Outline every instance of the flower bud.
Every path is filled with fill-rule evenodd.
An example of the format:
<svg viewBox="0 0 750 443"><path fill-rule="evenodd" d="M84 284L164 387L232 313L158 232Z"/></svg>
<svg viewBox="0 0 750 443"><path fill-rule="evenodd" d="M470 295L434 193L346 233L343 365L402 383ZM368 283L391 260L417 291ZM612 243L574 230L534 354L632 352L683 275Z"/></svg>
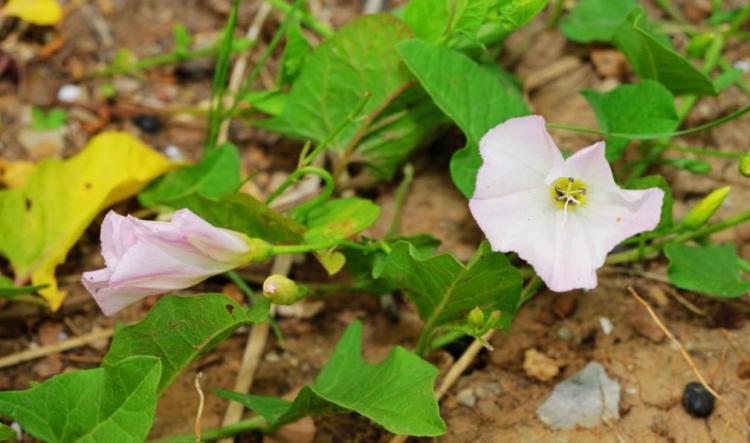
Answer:
<svg viewBox="0 0 750 443"><path fill-rule="evenodd" d="M724 186L713 191L694 206L683 219L683 226L689 229L697 229L704 225L720 207L726 198L730 191L730 186Z"/></svg>
<svg viewBox="0 0 750 443"><path fill-rule="evenodd" d="M290 305L298 301L301 297L300 291L297 285L294 281L283 275L279 274L268 276L263 284L263 295L271 301L272 303L282 305Z"/></svg>
<svg viewBox="0 0 750 443"><path fill-rule="evenodd" d="M740 157L740 160L738 166L739 171L742 175L746 177L750 177L750 153L746 153Z"/></svg>
<svg viewBox="0 0 750 443"><path fill-rule="evenodd" d="M475 308L471 310L467 316L467 322L470 326L474 328L479 329L483 327L485 323L485 315L483 311L479 307L475 307Z"/></svg>

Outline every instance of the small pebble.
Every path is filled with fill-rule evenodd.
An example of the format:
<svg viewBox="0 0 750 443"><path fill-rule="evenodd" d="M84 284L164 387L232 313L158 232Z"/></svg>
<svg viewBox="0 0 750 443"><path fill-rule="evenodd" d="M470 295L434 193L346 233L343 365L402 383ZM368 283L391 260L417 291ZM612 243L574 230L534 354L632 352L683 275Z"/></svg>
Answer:
<svg viewBox="0 0 750 443"><path fill-rule="evenodd" d="M176 145L170 144L164 148L164 152L166 156L170 159L174 161L184 161L186 160L185 156L180 148Z"/></svg>
<svg viewBox="0 0 750 443"><path fill-rule="evenodd" d="M637 310L633 311L628 318L628 323L634 332L656 343L664 341L665 335L663 331L646 312L638 308Z"/></svg>
<svg viewBox="0 0 750 443"><path fill-rule="evenodd" d="M614 326L611 321L606 317L600 317L599 320L601 328L603 332L607 336L611 334L614 328Z"/></svg>
<svg viewBox="0 0 750 443"><path fill-rule="evenodd" d="M686 412L695 417L702 418L708 417L713 411L715 404L715 398L700 382L691 382L686 385L683 392L682 401L682 405Z"/></svg>
<svg viewBox="0 0 750 443"><path fill-rule="evenodd" d="M566 326L562 326L557 332L560 339L567 341L569 341L573 339L574 335L572 331L567 327Z"/></svg>
<svg viewBox="0 0 750 443"><path fill-rule="evenodd" d="M476 405L476 397L473 391L474 390L470 388L466 388L459 391L456 396L456 401L460 404L472 408Z"/></svg>
<svg viewBox="0 0 750 443"><path fill-rule="evenodd" d="M161 129L161 122L156 116L143 114L136 116L132 118L133 123L145 132L152 134L157 134Z"/></svg>
<svg viewBox="0 0 750 443"><path fill-rule="evenodd" d="M525 351L523 367L524 370L527 375L532 378L544 382L549 381L557 376L559 372L559 366L557 362L541 352L540 352L532 348Z"/></svg>
<svg viewBox="0 0 750 443"><path fill-rule="evenodd" d="M59 89L57 93L57 99L62 102L77 102L81 98L83 91L81 87L77 85L71 84L66 84Z"/></svg>
<svg viewBox="0 0 750 443"><path fill-rule="evenodd" d="M272 363L276 363L280 360L280 356L276 353L274 352L270 352L266 355L265 359L267 362Z"/></svg>

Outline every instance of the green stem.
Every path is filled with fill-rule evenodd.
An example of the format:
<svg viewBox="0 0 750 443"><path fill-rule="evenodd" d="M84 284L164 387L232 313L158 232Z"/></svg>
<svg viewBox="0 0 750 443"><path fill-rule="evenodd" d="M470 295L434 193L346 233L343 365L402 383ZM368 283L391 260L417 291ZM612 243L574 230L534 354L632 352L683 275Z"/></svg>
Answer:
<svg viewBox="0 0 750 443"><path fill-rule="evenodd" d="M267 425L266 421L260 416L256 416L222 427L202 432L200 441L208 441L231 437L244 432L263 430ZM195 435L191 434L169 437L156 440L152 440L151 443L192 443L196 441Z"/></svg>
<svg viewBox="0 0 750 443"><path fill-rule="evenodd" d="M750 3L746 3L742 8L739 13L735 16L731 22L730 26L725 35L732 35L738 32L740 29L750 17Z"/></svg>
<svg viewBox="0 0 750 443"><path fill-rule="evenodd" d="M555 0L552 11L550 15L546 25L547 29L553 29L557 27L562 14L563 8L565 1L563 0Z"/></svg>
<svg viewBox="0 0 750 443"><path fill-rule="evenodd" d="M335 137L357 118L372 95L368 92L362 96L357 104L352 110L339 124L334 130L329 133L324 140L322 140L310 154L302 157L301 165L304 166L311 164Z"/></svg>
<svg viewBox="0 0 750 443"><path fill-rule="evenodd" d="M312 244L290 245L276 245L272 246L272 255L293 254L313 252L328 249L332 247L336 246L337 242L327 242L323 243Z"/></svg>
<svg viewBox="0 0 750 443"><path fill-rule="evenodd" d="M252 86L253 83L277 46L285 34L288 27L295 16L303 0L296 0L293 5L287 13L284 19L263 52L251 71L245 79L242 84L239 91L235 95L230 109L225 113L224 118L233 115L239 105L241 99Z"/></svg>
<svg viewBox="0 0 750 443"><path fill-rule="evenodd" d="M406 196L413 180L414 174L414 169L413 164L409 163L403 167L403 171L404 177L399 186L396 192L394 204L395 208L393 217L389 228L384 238L387 240L395 237L399 234L400 228L401 216Z"/></svg>
<svg viewBox="0 0 750 443"><path fill-rule="evenodd" d="M286 179L266 200L266 205L268 205L281 195L284 191L301 177L307 175L315 175L321 178L324 183L324 188L320 194L314 199L304 204L297 207L297 210L304 212L305 209L314 207L326 200L333 194L335 185L334 181L330 173L324 169L310 166L308 166L296 170L289 175Z"/></svg>
<svg viewBox="0 0 750 443"><path fill-rule="evenodd" d="M226 273L229 278L246 296L251 303L251 304L255 304L259 298L249 286L243 278L234 271L229 271ZM271 317L269 320L270 325L279 344L283 345L284 339L279 325L275 318Z"/></svg>
<svg viewBox="0 0 750 443"><path fill-rule="evenodd" d="M605 137L619 137L628 138L634 140L654 140L692 134L716 127L735 119L749 112L750 112L750 105L747 105L742 108L732 113L718 119L697 127L679 131L662 133L635 134L629 133L619 133L605 132L592 129L553 123L547 123L546 127L560 129L581 133L597 135Z"/></svg>
<svg viewBox="0 0 750 443"><path fill-rule="evenodd" d="M333 36L334 32L330 27L318 20L310 14L304 11L300 11L300 18L301 22L322 36L326 38ZM283 0L265 0L267 4L280 11L286 14L293 8Z"/></svg>
<svg viewBox="0 0 750 443"><path fill-rule="evenodd" d="M95 70L88 73L84 74L83 78L89 78L103 76L108 76L122 74L128 74L152 67L212 56L218 52L218 44L214 46L192 50L167 53L141 59L127 66L111 66ZM241 52L255 44L255 40L241 39L235 39L233 45L233 52Z"/></svg>
<svg viewBox="0 0 750 443"><path fill-rule="evenodd" d="M650 246L643 248L638 248L609 255L604 263L609 265L630 262L659 253L662 248L667 244L672 243L681 243L690 240L707 236L714 233L734 226L744 222L750 220L750 211L745 211L716 223L709 225L697 230L684 232L671 239L665 239L657 242Z"/></svg>
<svg viewBox="0 0 750 443"><path fill-rule="evenodd" d="M684 16L674 7L672 0L655 0L655 3L672 18L672 19L681 24L686 24L688 23Z"/></svg>
<svg viewBox="0 0 750 443"><path fill-rule="evenodd" d="M541 279L538 275L534 274L523 289L519 297L518 308L524 304L534 296L543 285L543 283Z"/></svg>
<svg viewBox="0 0 750 443"><path fill-rule="evenodd" d="M665 147L669 150L671 150L684 153L688 153L705 156L725 158L736 159L740 159L744 155L743 153L731 152L721 150L713 148L693 147L677 145L668 145Z"/></svg>
<svg viewBox="0 0 750 443"><path fill-rule="evenodd" d="M743 75L739 75L735 81L735 85L746 95L750 96L750 83L745 79ZM735 69L730 63L729 61L722 57L719 61L719 65L724 72L734 71Z"/></svg>

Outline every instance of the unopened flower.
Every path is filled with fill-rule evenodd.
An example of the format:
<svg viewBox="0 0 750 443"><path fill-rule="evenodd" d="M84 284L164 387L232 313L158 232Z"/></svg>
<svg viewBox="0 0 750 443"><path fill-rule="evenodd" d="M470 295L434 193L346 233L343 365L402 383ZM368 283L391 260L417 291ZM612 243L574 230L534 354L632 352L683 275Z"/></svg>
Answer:
<svg viewBox="0 0 750 443"><path fill-rule="evenodd" d="M289 305L293 304L299 300L305 295L303 291L300 290L295 281L281 274L275 274L266 278L263 284L263 295L271 301L272 303L282 305Z"/></svg>
<svg viewBox="0 0 750 443"><path fill-rule="evenodd" d="M111 211L106 216L101 228L102 253L107 268L83 273L82 283L93 296L105 315L110 315L147 296L190 287L209 277L232 269L244 263L267 259L270 255L270 245L260 239L252 239L241 233L213 226L186 208L175 212L170 222L146 221L129 216L125 217Z"/></svg>
<svg viewBox="0 0 750 443"><path fill-rule="evenodd" d="M704 225L719 209L727 197L731 188L728 186L724 186L713 191L691 208L684 218L682 223L685 228L692 229L697 229Z"/></svg>
<svg viewBox="0 0 750 443"><path fill-rule="evenodd" d="M484 162L477 175L476 189L469 205L473 216L491 244L493 250L505 252L513 251L530 264L551 290L560 292L579 288L590 289L597 285L596 269L602 266L608 253L621 241L638 233L654 229L658 225L664 192L656 188L644 190L622 190L616 184L606 159L604 142L600 142L579 151L565 160L545 128L544 118L537 116L528 116L509 120L490 130L480 141L480 152Z"/></svg>

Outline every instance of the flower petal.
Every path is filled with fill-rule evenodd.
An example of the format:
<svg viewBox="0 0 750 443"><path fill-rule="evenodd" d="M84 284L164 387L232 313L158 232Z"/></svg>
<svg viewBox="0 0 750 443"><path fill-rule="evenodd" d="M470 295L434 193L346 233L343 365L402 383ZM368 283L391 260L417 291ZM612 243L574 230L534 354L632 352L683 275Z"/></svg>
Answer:
<svg viewBox="0 0 750 443"><path fill-rule="evenodd" d="M131 224L128 219L110 210L105 217L101 227L100 238L102 249L102 255L108 267L114 267L127 249L135 243L136 239L135 233Z"/></svg>
<svg viewBox="0 0 750 443"><path fill-rule="evenodd" d="M472 215L484 233L494 251L506 252L513 251L534 267L535 271L547 282L546 276L551 276L553 272L553 261L552 250L555 240L555 217L559 211L550 197L547 185L533 189L495 198L472 199L469 204Z"/></svg>
<svg viewBox="0 0 750 443"><path fill-rule="evenodd" d="M546 178L546 183L551 183L557 179L563 177L572 177L582 181L587 184L590 188L597 189L619 189L615 183L611 168L605 157L605 146L604 142L599 142L578 151L561 163L552 168Z"/></svg>
<svg viewBox="0 0 750 443"><path fill-rule="evenodd" d="M212 258L219 261L238 264L249 251L249 246L240 233L215 227L186 208L174 212L171 222L194 247Z"/></svg>
<svg viewBox="0 0 750 443"><path fill-rule="evenodd" d="M546 131L544 119L540 116L528 116L510 119L490 130L480 141L480 153L483 159L483 163L478 172L475 192L472 199L480 199L497 197L540 186L543 182L551 168L563 162L562 156L554 142Z"/></svg>
<svg viewBox="0 0 750 443"><path fill-rule="evenodd" d="M555 240L553 273L549 276L540 275L551 290L561 292L576 289L593 289L597 284L596 270L603 265L609 252L622 241L638 233L654 229L659 222L664 192L657 188L643 190L595 189L588 196L587 205L569 210L565 223L558 217Z"/></svg>

